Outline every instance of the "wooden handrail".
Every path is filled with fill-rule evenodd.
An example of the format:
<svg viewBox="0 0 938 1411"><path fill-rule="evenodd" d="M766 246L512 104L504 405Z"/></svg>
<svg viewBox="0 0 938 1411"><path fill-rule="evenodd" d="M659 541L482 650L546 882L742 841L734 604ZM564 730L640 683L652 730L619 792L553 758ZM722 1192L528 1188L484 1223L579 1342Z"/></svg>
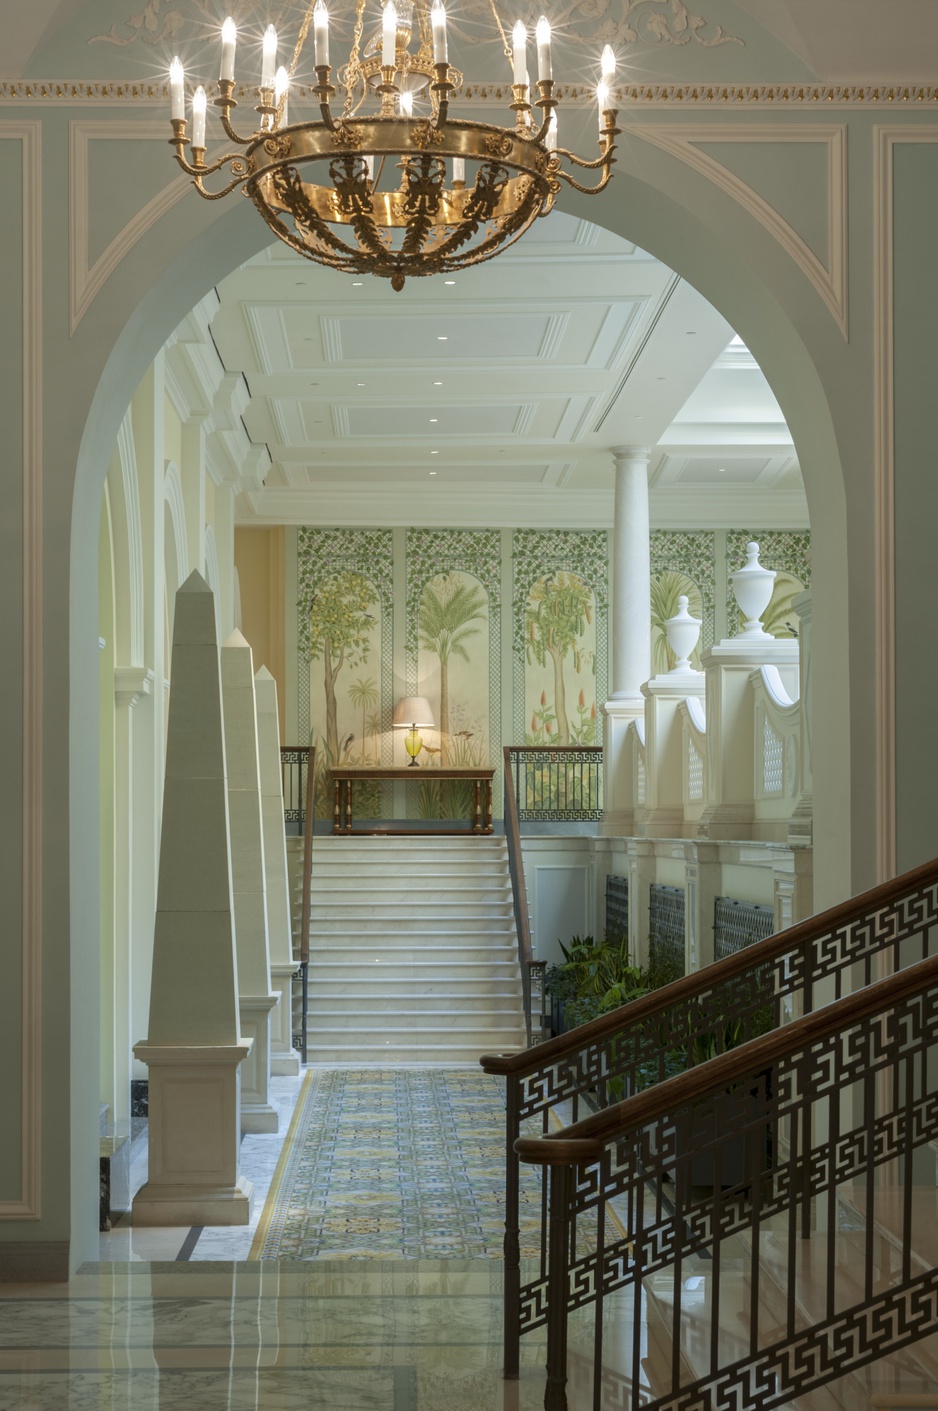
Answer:
<svg viewBox="0 0 938 1411"><path fill-rule="evenodd" d="M307 771L304 832L304 851L301 914L300 963L309 964L309 933L311 909L311 892L312 850L314 826L316 754L316 746L309 746L307 753Z"/></svg>
<svg viewBox="0 0 938 1411"><path fill-rule="evenodd" d="M479 1060L483 1070L489 1074L521 1076L568 1057L596 1040L615 1033L624 1027L637 1026L655 1014L689 1000L724 981L773 961L777 958L893 902L922 886L938 883L938 860L934 860L747 947L740 951L540 1045L536 1049L505 1055L485 1055Z"/></svg>
<svg viewBox="0 0 938 1411"><path fill-rule="evenodd" d="M530 967L533 957L516 796L510 763L512 747L506 745L503 749L504 769L504 817L519 953L527 1041L531 1044L531 976Z"/></svg>
<svg viewBox="0 0 938 1411"><path fill-rule="evenodd" d="M620 1137L665 1114L690 1105L713 1092L719 1092L828 1036L842 1032L855 1024L938 985L938 956L933 956L863 988L786 1025L728 1051L543 1138L519 1138L514 1145L521 1159L529 1163L550 1165L579 1164L597 1159L603 1143L611 1137ZM568 1154L559 1156L554 1149L557 1145Z"/></svg>

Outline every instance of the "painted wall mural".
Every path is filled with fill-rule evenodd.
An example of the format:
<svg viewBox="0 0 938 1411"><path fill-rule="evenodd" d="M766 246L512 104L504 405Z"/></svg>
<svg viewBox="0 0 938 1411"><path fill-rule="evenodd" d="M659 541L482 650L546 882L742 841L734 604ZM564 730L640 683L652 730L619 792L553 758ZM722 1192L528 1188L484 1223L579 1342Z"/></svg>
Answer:
<svg viewBox="0 0 938 1411"><path fill-rule="evenodd" d="M307 529L297 530L297 737L317 744L321 784L316 814L328 817L331 795L326 776L332 763L359 766L407 762L391 724L395 703L404 695L427 696L434 714L434 729L424 730L419 787L408 791L407 814L412 817L464 818L468 810L464 786L432 778L432 770L445 766L495 766L495 813L500 814L501 745L504 741L551 747L602 744L602 707L608 696L609 532L605 530ZM791 599L810 582L810 535L785 531L655 531L651 534L652 672L665 672L673 665L663 628L683 593L703 626L694 664L719 635L734 635L740 627L728 576L745 562L745 544L754 536L762 546L761 562L777 571L776 592L765 619L768 629L781 636L798 630ZM361 793L359 817L391 807L391 787L375 784L371 797ZM503 682L503 669L511 662L511 682Z"/></svg>
<svg viewBox="0 0 938 1411"><path fill-rule="evenodd" d="M525 608L525 713L530 726L524 737L527 744L561 746L597 744L596 657L596 606L594 590L575 572L559 570L538 578L529 591Z"/></svg>
<svg viewBox="0 0 938 1411"><path fill-rule="evenodd" d="M609 539L607 531L543 531L518 529L512 536L514 701L514 741L547 746L602 743L601 707L607 692Z"/></svg>

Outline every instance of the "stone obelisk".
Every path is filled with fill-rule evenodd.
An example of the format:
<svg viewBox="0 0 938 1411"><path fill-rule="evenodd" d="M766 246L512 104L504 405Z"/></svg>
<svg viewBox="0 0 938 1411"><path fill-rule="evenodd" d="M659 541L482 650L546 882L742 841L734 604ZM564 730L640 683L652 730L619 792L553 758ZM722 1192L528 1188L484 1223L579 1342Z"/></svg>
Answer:
<svg viewBox="0 0 938 1411"><path fill-rule="evenodd" d="M277 690L276 680L263 665L255 674L255 685L266 884L267 921L270 958L271 988L280 994L279 1004L271 1017L271 1069L274 1074L293 1076L299 1073L300 1058L293 1047L291 978L297 967L293 956L292 928L286 846Z"/></svg>
<svg viewBox="0 0 938 1411"><path fill-rule="evenodd" d="M221 651L221 665L231 849L231 865L239 986L240 1023L243 1035L254 1039L253 1049L241 1072L241 1123L243 1132L277 1132L279 1124L279 1108L269 1099L271 1014L280 996L271 987L257 730L252 649L237 629L226 640Z"/></svg>
<svg viewBox="0 0 938 1411"><path fill-rule="evenodd" d="M194 571L176 595L169 718L148 1035L133 1051L149 1068L149 1174L133 1203L133 1222L138 1225L211 1225L248 1223L254 1187L239 1174L240 1110L240 1068L253 1044L240 1033L237 965L231 881L226 768L219 661L213 594L201 576Z"/></svg>

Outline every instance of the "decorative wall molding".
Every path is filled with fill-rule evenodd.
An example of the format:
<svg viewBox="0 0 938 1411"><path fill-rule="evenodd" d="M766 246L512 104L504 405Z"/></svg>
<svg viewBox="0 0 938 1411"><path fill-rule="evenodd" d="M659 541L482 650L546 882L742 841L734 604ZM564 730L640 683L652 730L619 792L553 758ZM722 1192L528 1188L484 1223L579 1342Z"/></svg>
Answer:
<svg viewBox="0 0 938 1411"><path fill-rule="evenodd" d="M781 80L756 84L646 83L618 86L613 95L626 116L629 108L704 108L776 107L808 111L816 105L831 108L913 109L938 103L938 85L903 85L886 82L865 84L816 84ZM169 111L169 85L135 80L0 80L0 103L22 107L25 103L113 107L126 104ZM510 102L513 97L510 84L470 79L460 91L460 101L474 101L480 104ZM596 107L594 86L556 84L553 95L567 106ZM290 89L299 102L318 102L312 88L301 84ZM242 84L235 87L235 98L250 105L256 102L256 90ZM213 84L205 86L209 102L217 95Z"/></svg>
<svg viewBox="0 0 938 1411"><path fill-rule="evenodd" d="M896 760L895 567L894 350L894 248L893 155L896 144L938 143L938 132L934 127L899 125L874 128L873 175L873 216L874 494L874 580L875 602L874 684L876 748L876 883L896 876Z"/></svg>
<svg viewBox="0 0 938 1411"><path fill-rule="evenodd" d="M189 179L182 175L172 180L136 213L114 237L89 268L88 221L90 197L89 156L91 143L115 140L166 141L166 125L153 119L134 123L92 122L75 121L69 124L69 235L70 333L74 333L81 319L115 268L138 241L189 189Z"/></svg>
<svg viewBox="0 0 938 1411"><path fill-rule="evenodd" d="M42 319L41 123L31 121L3 126L0 138L20 143L22 158L21 226L23 250L23 328L22 345L23 391L23 576L22 894L21 1123L20 1131L21 1183L19 1199L0 1200L0 1220L39 1219L41 1212L42 971L43 699Z"/></svg>
<svg viewBox="0 0 938 1411"><path fill-rule="evenodd" d="M166 461L164 478L164 499L169 508L174 533L177 569L179 581L172 589L173 593L184 583L189 575L189 557L184 496L179 468L174 461Z"/></svg>
<svg viewBox="0 0 938 1411"><path fill-rule="evenodd" d="M844 125L779 126L757 125L674 125L660 126L637 125L629 131L683 161L735 199L768 230L803 271L832 314L845 339L848 335L847 312L847 223L846 129ZM828 247L825 261L821 260L785 218L763 197L753 190L745 181L699 147L700 143L766 144L771 145L801 143L823 146L827 151Z"/></svg>
<svg viewBox="0 0 938 1411"><path fill-rule="evenodd" d="M143 556L140 516L138 476L131 413L128 408L118 432L118 448L123 496L123 520L122 528L126 546L126 582L128 586L128 640L126 644L130 662L135 665L143 661L144 645L143 615L144 607Z"/></svg>

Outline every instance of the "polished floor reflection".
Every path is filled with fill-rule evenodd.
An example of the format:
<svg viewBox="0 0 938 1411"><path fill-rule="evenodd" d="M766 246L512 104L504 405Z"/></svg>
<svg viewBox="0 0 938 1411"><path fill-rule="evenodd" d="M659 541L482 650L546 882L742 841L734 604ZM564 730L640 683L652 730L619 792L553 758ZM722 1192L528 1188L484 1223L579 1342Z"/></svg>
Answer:
<svg viewBox="0 0 938 1411"><path fill-rule="evenodd" d="M540 1411L544 1400L546 1335L541 1330L523 1339L521 1380L502 1380L502 1267L498 1259L319 1259L307 1261L247 1260L300 1082L279 1079L275 1090L282 1112L280 1136L247 1136L242 1143L242 1167L257 1189L252 1224L244 1229L140 1229L125 1219L100 1240L100 1262L84 1266L68 1285L0 1286L0 1411L396 1411ZM667 1392L671 1377L670 1318L673 1283L666 1275L648 1279L636 1340L632 1292L627 1290L605 1298L600 1411L634 1407L632 1377L638 1376L640 1405ZM938 1351L928 1341L786 1406L781 1411L908 1411L938 1406ZM746 1354L751 1249L737 1236L723 1250L719 1342L727 1358ZM711 1341L711 1261L689 1257L682 1268L682 1364L700 1376ZM587 1307L570 1319L569 1411L593 1411L593 1308ZM771 1265L779 1234L766 1227L760 1239L759 1261ZM770 1338L779 1311L766 1305L759 1314L763 1334ZM146 1163L140 1162L131 1179L142 1181ZM805 1316L811 1321L809 1288L804 1295Z"/></svg>

